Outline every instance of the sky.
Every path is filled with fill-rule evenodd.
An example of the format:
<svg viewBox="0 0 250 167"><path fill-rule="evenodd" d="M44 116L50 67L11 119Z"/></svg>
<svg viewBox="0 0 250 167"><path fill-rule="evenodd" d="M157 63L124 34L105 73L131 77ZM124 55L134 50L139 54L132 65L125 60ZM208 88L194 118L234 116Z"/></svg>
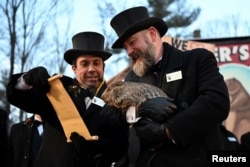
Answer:
<svg viewBox="0 0 250 167"><path fill-rule="evenodd" d="M191 7L201 7L201 12L199 18L194 22L193 26L197 28L202 24L213 20L226 18L228 16L235 15L239 15L240 19L249 20L249 11L250 1L248 0L192 0L186 0L186 4ZM75 0L75 4L73 22L75 22L77 26L76 31L83 31L92 29L93 30L100 31L98 15L96 11L96 4L102 2L102 0L88 1L90 0ZM147 0L118 0L120 1L115 0L108 0L106 1L111 2L115 5L118 1L126 3L125 7L129 8L135 6L146 5ZM78 22L83 22L81 23Z"/></svg>
<svg viewBox="0 0 250 167"><path fill-rule="evenodd" d="M200 6L201 10L200 16L198 18L192 25L194 28L198 28L204 24L215 20L224 20L228 18L229 20L232 16L236 16L238 17L240 21L246 21L250 23L249 15L249 11L250 1L248 0L194 0L190 1L195 5ZM243 24L239 25L240 29L244 29ZM248 34L239 33L239 35L243 36Z"/></svg>

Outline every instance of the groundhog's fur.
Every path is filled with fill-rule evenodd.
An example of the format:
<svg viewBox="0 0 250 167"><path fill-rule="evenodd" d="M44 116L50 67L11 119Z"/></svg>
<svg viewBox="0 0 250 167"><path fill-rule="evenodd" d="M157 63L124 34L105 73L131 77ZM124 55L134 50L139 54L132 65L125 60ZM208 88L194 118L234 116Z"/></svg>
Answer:
<svg viewBox="0 0 250 167"><path fill-rule="evenodd" d="M148 84L144 83L130 82L127 82L119 81L112 84L104 91L102 95L102 99L106 102L107 105L110 105L120 109L124 112L126 112L129 106L136 106L136 108L142 103L146 101L147 99L151 99L157 97L164 97L167 99L169 99L167 95L160 89L155 86Z"/></svg>

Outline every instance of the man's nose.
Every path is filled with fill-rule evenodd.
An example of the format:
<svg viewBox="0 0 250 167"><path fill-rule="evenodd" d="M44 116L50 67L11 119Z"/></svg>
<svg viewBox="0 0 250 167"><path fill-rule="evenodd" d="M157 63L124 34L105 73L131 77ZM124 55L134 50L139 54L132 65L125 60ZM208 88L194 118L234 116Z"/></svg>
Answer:
<svg viewBox="0 0 250 167"><path fill-rule="evenodd" d="M128 56L131 57L133 55L134 51L132 47L127 47L126 51L127 51Z"/></svg>
<svg viewBox="0 0 250 167"><path fill-rule="evenodd" d="M96 71L96 69L94 65L92 64L90 64L88 70L89 71Z"/></svg>

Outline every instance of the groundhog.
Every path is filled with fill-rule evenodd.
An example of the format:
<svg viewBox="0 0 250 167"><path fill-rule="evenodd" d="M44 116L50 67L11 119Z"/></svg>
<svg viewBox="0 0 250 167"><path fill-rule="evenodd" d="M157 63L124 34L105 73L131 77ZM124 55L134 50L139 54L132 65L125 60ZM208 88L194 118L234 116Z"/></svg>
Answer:
<svg viewBox="0 0 250 167"><path fill-rule="evenodd" d="M127 121L127 122L132 123L137 122L140 118L139 116L138 118L136 112L141 103L145 102L147 99L151 99L157 97L163 97L169 100L171 100L163 91L155 86L148 84L144 83L130 82L117 81L119 82L112 83L109 87L108 85L107 89L103 92L102 97L103 101L104 100L107 105L113 106L122 110L122 112L126 113Z"/></svg>

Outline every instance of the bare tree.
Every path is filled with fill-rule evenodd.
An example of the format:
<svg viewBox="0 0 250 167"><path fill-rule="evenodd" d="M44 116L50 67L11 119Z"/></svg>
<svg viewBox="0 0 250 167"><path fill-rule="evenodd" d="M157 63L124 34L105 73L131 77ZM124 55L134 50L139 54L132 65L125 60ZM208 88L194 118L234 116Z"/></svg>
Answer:
<svg viewBox="0 0 250 167"><path fill-rule="evenodd" d="M38 0L31 1L27 0L4 0L0 2L0 14L2 19L1 24L4 28L2 28L0 32L3 34L2 39L7 42L0 48L4 55L9 58L9 67L2 67L1 71L2 71L1 82L5 88L10 78L14 72L22 72L34 65L34 61L42 63L38 60L44 58L38 54L49 50L50 46L46 45L45 41L48 33L53 33L53 31L49 30L50 24L54 21L57 10L58 4L58 0L52 0L48 1ZM10 111L11 113L10 106L7 102L5 107L9 115ZM26 117L21 110L19 119L22 120Z"/></svg>
<svg viewBox="0 0 250 167"><path fill-rule="evenodd" d="M169 28L174 28L185 27L189 25L195 21L200 13L200 8L194 8L192 9L191 7L187 6L186 0L148 0L150 12L151 15L157 17L161 18L165 21Z"/></svg>
<svg viewBox="0 0 250 167"><path fill-rule="evenodd" d="M175 32L176 33L171 35L175 37L185 36L186 33L184 29L186 27L193 23L197 18L199 15L201 10L199 7L195 8L189 7L186 1L187 0L148 0L150 15L156 17L162 18L166 23L167 24L169 29L171 29L171 32Z"/></svg>
<svg viewBox="0 0 250 167"><path fill-rule="evenodd" d="M250 33L250 28L249 30L250 24L250 22L248 21L241 20L240 16L238 15L229 15L222 18L219 18L215 20L211 20L199 26L199 27L201 31L201 37L204 38L221 38L230 37L245 36L245 35ZM241 25L245 25L243 29L239 29L239 26L237 26L241 24Z"/></svg>
<svg viewBox="0 0 250 167"><path fill-rule="evenodd" d="M51 68L50 67L50 72L57 73L61 73L61 74L65 73L67 67L67 63L64 60L63 56L65 51L68 49L71 42L71 36L70 31L71 33L72 20L71 20L73 13L73 7L69 3L73 4L71 0L69 1L64 3L64 4L65 5L60 8L60 12L56 13L55 17L61 19L57 19L60 21L55 21L52 23L54 31L52 42L50 45L54 47L50 54L53 55L51 59L47 59L50 60L46 62ZM61 27L60 20L64 21L66 26L65 27ZM67 19L64 18L69 18Z"/></svg>
<svg viewBox="0 0 250 167"><path fill-rule="evenodd" d="M50 59L49 64L51 72L54 71L54 73L59 73L63 74L66 70L67 65L64 60L63 57L64 51L68 48L70 41L70 40L61 39L60 37L62 37L59 28L56 28L55 31L55 35L53 37L53 41L55 45L54 51L53 49L52 52L54 58L52 59ZM68 23L67 26L67 30L71 29L70 28L70 23ZM67 37L69 36L68 31L66 31L66 34L63 34ZM58 27L58 25L56 24L53 26Z"/></svg>

